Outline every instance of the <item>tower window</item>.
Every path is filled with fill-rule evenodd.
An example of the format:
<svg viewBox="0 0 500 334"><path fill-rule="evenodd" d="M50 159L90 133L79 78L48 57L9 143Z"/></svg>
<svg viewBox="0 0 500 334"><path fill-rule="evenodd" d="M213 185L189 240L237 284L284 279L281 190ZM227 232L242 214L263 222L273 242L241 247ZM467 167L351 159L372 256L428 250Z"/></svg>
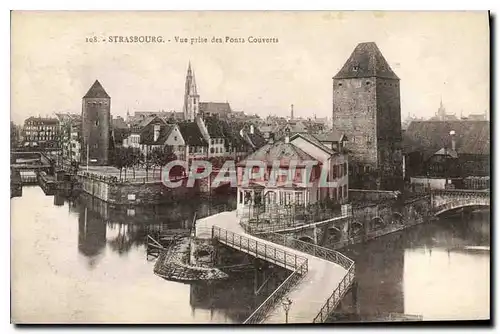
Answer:
<svg viewBox="0 0 500 334"><path fill-rule="evenodd" d="M353 66L353 71L357 72L359 68L359 66L355 65L357 66Z"/></svg>
<svg viewBox="0 0 500 334"><path fill-rule="evenodd" d="M100 125L99 124L99 120L97 119L95 123L96 126Z"/></svg>
<svg viewBox="0 0 500 334"><path fill-rule="evenodd" d="M342 86L342 83L338 83L338 86Z"/></svg>

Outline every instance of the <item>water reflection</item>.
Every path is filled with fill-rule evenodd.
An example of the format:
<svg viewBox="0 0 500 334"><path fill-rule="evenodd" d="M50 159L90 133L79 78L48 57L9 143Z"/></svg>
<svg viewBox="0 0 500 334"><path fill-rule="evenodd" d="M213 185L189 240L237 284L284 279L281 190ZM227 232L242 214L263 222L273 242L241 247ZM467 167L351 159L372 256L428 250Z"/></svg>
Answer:
<svg viewBox="0 0 500 334"><path fill-rule="evenodd" d="M197 198L187 203L174 203L170 205L135 207L114 206L86 194L81 194L78 198L72 201L68 200L68 206L70 211L77 213L79 225L79 251L84 255L92 258L101 253L107 243L112 251L122 255L128 253L132 247L144 245L148 231L158 229L161 225L173 229L190 229L195 215L200 218L226 210L233 210L236 202L232 196L221 196L207 200ZM107 233L111 235L106 238Z"/></svg>
<svg viewBox="0 0 500 334"><path fill-rule="evenodd" d="M12 228L12 317L15 322L181 323L241 323L268 294L255 295L256 288L267 278L257 276L251 271L236 279L212 284L200 283L186 284L163 280L153 274L153 263L147 261L144 241L149 229L164 225L173 228L190 228L195 212L201 217L235 205L233 197L220 197L216 200L200 200L147 208L136 208L134 214L127 208L118 208L87 196L61 200L46 195L36 186L23 188L23 197L11 198ZM423 315L425 320L487 318L489 314L489 252L471 251L470 246L490 246L490 230L489 215L464 219L458 218L445 218L438 222L414 227L347 250L348 255L356 261L357 303L353 303L352 298L345 298L339 313L352 320L368 320L391 312ZM279 278L271 284L280 284Z"/></svg>
<svg viewBox="0 0 500 334"><path fill-rule="evenodd" d="M421 315L426 320L461 319L487 319L489 315L489 284L490 256L488 249L490 242L490 232L489 213L483 214L479 213L465 219L458 217L445 217L436 222L418 226L380 238L363 245L358 245L346 250L346 254L356 260L357 304L347 297L339 311L346 320L372 320L385 317L390 313Z"/></svg>
<svg viewBox="0 0 500 334"><path fill-rule="evenodd" d="M12 320L18 323L90 323L229 323L240 322L250 314L252 306L256 303L250 292L255 283L252 275L241 276L238 281L230 280L212 285L210 289L200 283L186 284L164 280L153 274L153 263L147 260L144 242L148 229L163 224L173 228L190 227L194 212L199 211L203 215L222 209L213 206L226 203L228 209L235 202L231 199L199 200L182 205L157 207L149 211L144 209L134 216L127 215L127 211L84 196L65 200L63 204L51 196L46 196L39 187L24 187L23 196L11 199L12 215L12 278L11 282L12 298ZM234 307L240 302L249 307ZM203 295L203 291L210 291L211 295Z"/></svg>
<svg viewBox="0 0 500 334"><path fill-rule="evenodd" d="M79 207L78 224L78 249L80 253L89 258L89 265L92 269L97 263L98 257L104 249L106 245L106 224L100 219L99 215L86 207Z"/></svg>

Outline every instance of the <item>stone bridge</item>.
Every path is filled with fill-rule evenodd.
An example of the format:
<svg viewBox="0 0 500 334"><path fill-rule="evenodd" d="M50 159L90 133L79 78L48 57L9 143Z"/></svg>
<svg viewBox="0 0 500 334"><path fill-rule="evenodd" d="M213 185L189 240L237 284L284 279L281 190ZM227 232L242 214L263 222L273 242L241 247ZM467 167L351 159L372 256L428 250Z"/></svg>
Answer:
<svg viewBox="0 0 500 334"><path fill-rule="evenodd" d="M490 192L482 190L436 190L431 192L431 204L433 209L434 215L438 216L449 211L465 208L484 207L490 207Z"/></svg>
<svg viewBox="0 0 500 334"><path fill-rule="evenodd" d="M448 211L469 207L490 207L490 194L486 191L460 190L440 190L419 195L404 201L395 199L391 200L385 200L380 203L355 207L345 216L331 218L323 221L295 226L270 226L266 228L265 225L259 228L261 233L272 232L285 235L303 241L327 247L341 248L347 244L363 242L385 234L394 232L401 229L428 221L434 216L440 215ZM258 231L250 231L256 233Z"/></svg>

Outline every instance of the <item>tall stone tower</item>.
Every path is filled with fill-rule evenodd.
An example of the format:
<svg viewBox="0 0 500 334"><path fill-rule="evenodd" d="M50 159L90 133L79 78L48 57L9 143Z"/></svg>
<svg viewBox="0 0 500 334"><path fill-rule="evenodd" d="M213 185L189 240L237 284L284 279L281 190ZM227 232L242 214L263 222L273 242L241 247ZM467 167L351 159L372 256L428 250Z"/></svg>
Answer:
<svg viewBox="0 0 500 334"><path fill-rule="evenodd" d="M194 121L196 116L199 111L199 96L197 90L194 73L191 68L191 64L189 62L186 78L185 87L184 102L183 109L184 115L184 119L190 121Z"/></svg>
<svg viewBox="0 0 500 334"><path fill-rule="evenodd" d="M348 140L346 147L350 150L350 163L351 169L350 183L357 187L362 186L366 188L389 190L398 190L402 188L403 175L401 117L399 78L392 70L375 43L370 42L358 44L342 68L333 78L333 127L346 135Z"/></svg>
<svg viewBox="0 0 500 334"><path fill-rule="evenodd" d="M110 97L106 92L97 79L82 99L82 136L81 159L82 164L97 165L107 165L108 161L110 134L111 129L110 126L111 119L110 108Z"/></svg>

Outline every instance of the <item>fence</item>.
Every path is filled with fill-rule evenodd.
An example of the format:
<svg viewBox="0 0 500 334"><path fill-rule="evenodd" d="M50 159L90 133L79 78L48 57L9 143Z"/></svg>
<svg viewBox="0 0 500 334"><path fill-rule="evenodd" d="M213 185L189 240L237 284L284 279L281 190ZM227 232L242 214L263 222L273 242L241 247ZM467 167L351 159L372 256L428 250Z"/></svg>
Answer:
<svg viewBox="0 0 500 334"><path fill-rule="evenodd" d="M273 233L261 233L258 237L272 242L286 247L294 249L337 264L348 270L354 262L350 259L344 255L337 251L299 240L290 238L285 235Z"/></svg>
<svg viewBox="0 0 500 334"><path fill-rule="evenodd" d="M338 304L347 292L354 281L355 273L355 265L353 261L344 255L336 251L295 239L288 238L284 235L273 233L261 233L259 237L287 247L292 248L339 265L346 269L347 273L343 278L332 294L327 300L313 321L313 323L322 322L326 321L331 312L333 312Z"/></svg>
<svg viewBox="0 0 500 334"><path fill-rule="evenodd" d="M282 299L294 285L296 285L301 278L307 273L307 260L306 258L299 267L294 271L292 273L264 302L245 320L243 324L257 324L261 323L278 302L280 302Z"/></svg>
<svg viewBox="0 0 500 334"><path fill-rule="evenodd" d="M256 257L282 266L293 271L291 275L245 320L244 324L253 324L262 322L266 316L286 294L308 271L308 263L306 258L295 254L291 254L285 251L264 243L251 239L213 225L212 232L212 237L223 243L233 247ZM309 243L287 237L284 235L269 232L259 234L259 238L303 252L339 265L348 271L346 274L322 307L317 315L313 320L313 323L325 322L350 288L353 283L355 275L355 265L353 261L339 252Z"/></svg>
<svg viewBox="0 0 500 334"><path fill-rule="evenodd" d="M332 294L327 300L316 317L314 318L313 323L324 323L329 317L329 316L335 309L344 296L350 288L354 280L355 274L355 266L353 262L347 273Z"/></svg>
<svg viewBox="0 0 500 334"><path fill-rule="evenodd" d="M212 239L216 239L220 242L246 253L256 257L281 266L286 269L297 270L305 260L307 264L307 259L298 255L290 253L263 242L243 236L216 226L213 226L212 231ZM305 271L302 269L301 274L307 273L307 265Z"/></svg>
<svg viewBox="0 0 500 334"><path fill-rule="evenodd" d="M161 178L157 177L127 177L126 179L122 179L118 176L101 174L89 172L85 172L79 171L77 175L86 177L92 179L101 181L109 183L130 184L138 184L153 183L157 183L161 181ZM187 177L181 176L176 176L168 178L173 182L185 179Z"/></svg>
<svg viewBox="0 0 500 334"><path fill-rule="evenodd" d="M254 256L282 266L293 271L285 280L258 308L245 320L244 324L254 324L261 323L267 315L286 294L308 271L308 262L306 258L293 254L287 252L267 244L251 239L221 228L214 226L212 229L212 237L227 245L228 245Z"/></svg>
<svg viewBox="0 0 500 334"><path fill-rule="evenodd" d="M253 205L248 205L246 209L242 209L240 213L240 218L241 222L248 222L250 225L255 224L274 224L287 226L291 226L299 224L304 224L308 222L313 222L325 220L331 217L340 215L340 204L334 204L330 207L323 205L311 204L306 206L294 204L289 205L273 204L266 204L261 206Z"/></svg>

